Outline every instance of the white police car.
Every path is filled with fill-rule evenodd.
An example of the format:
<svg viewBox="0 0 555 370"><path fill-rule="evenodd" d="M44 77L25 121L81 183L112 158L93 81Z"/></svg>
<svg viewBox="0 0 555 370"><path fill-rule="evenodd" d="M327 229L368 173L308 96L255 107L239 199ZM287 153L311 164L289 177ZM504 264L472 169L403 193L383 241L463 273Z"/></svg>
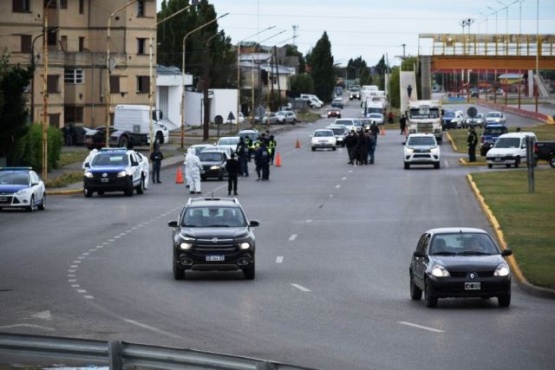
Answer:
<svg viewBox="0 0 555 370"><path fill-rule="evenodd" d="M24 209L31 212L37 209L44 210L46 207L46 194L45 185L36 172L30 167L4 167L0 169L0 209L10 208L15 209Z"/></svg>
<svg viewBox="0 0 555 370"><path fill-rule="evenodd" d="M149 182L149 172L150 166L148 157L138 152L124 148L104 148L99 151L88 156L83 166L85 170L83 179L84 183L84 193L85 197L91 197L95 191L100 195L109 192L123 191L126 196L132 196L135 189L138 194L143 194L144 190L148 188Z"/></svg>
<svg viewBox="0 0 555 370"><path fill-rule="evenodd" d="M435 169L440 169L440 149L434 135L429 133L414 133L408 135L407 139L404 143L403 153L404 169L409 170L411 165L433 165Z"/></svg>

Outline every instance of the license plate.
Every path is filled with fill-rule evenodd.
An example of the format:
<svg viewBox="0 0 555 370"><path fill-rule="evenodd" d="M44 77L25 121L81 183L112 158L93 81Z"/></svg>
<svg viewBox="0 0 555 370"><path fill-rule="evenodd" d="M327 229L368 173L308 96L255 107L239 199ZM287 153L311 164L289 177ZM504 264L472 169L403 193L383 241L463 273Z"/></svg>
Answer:
<svg viewBox="0 0 555 370"><path fill-rule="evenodd" d="M479 282L466 282L464 286L465 286L465 290L480 290L481 288L481 283Z"/></svg>
<svg viewBox="0 0 555 370"><path fill-rule="evenodd" d="M107 178L101 178L101 182L105 183L109 182L109 179Z"/></svg>
<svg viewBox="0 0 555 370"><path fill-rule="evenodd" d="M8 201L8 197L2 196L0 196L0 203L7 203Z"/></svg>
<svg viewBox="0 0 555 370"><path fill-rule="evenodd" d="M495 158L494 161L499 162L503 159L500 158Z"/></svg>
<svg viewBox="0 0 555 370"><path fill-rule="evenodd" d="M206 261L210 262L214 262L225 261L225 256L223 255L210 255L206 256Z"/></svg>

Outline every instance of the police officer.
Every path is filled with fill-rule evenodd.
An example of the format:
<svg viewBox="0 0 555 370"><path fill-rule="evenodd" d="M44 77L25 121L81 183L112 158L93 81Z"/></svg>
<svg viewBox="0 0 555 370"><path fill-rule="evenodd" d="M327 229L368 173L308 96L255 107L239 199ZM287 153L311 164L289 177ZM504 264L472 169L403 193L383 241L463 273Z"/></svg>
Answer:
<svg viewBox="0 0 555 370"><path fill-rule="evenodd" d="M158 145L156 145L153 152L151 153L150 158L153 164L152 178L152 182L155 183L161 183L160 178L160 174L161 164L164 157L161 151L160 150Z"/></svg>
<svg viewBox="0 0 555 370"><path fill-rule="evenodd" d="M248 145L242 136L241 136L238 144L236 148L236 151L238 158L240 166L240 172L239 172L241 176L248 177L249 175L248 163L249 161L249 149Z"/></svg>
<svg viewBox="0 0 555 370"><path fill-rule="evenodd" d="M468 137L467 136L468 150L469 162L475 162L476 160L475 149L476 151L476 146L478 142L478 138L476 133L474 127L470 127Z"/></svg>
<svg viewBox="0 0 555 370"><path fill-rule="evenodd" d="M270 155L270 164L273 165L274 163L275 152L277 144L277 143L273 135L270 134L268 140L268 144L267 144Z"/></svg>
<svg viewBox="0 0 555 370"><path fill-rule="evenodd" d="M257 181L265 181L269 180L269 154L268 149L265 142L261 141L259 146L255 153L256 172L258 176Z"/></svg>
<svg viewBox="0 0 555 370"><path fill-rule="evenodd" d="M228 195L231 195L231 192L233 189L234 195L238 195L237 190L238 179L238 175L241 169L239 163L236 158L236 154L232 153L230 158L227 159L225 167L228 175Z"/></svg>

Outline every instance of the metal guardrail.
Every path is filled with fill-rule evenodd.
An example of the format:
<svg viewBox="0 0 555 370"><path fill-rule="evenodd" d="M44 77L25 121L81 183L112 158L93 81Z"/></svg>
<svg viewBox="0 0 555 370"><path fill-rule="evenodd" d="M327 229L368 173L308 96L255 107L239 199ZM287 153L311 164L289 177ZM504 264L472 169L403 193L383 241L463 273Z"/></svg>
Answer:
<svg viewBox="0 0 555 370"><path fill-rule="evenodd" d="M197 369L248 370L312 370L308 368L276 363L269 361L243 357L219 354L188 349L180 349L146 345L119 341L103 341L57 337L26 335L22 334L0 333L0 353L11 355L26 359L32 356L37 356L51 358L58 360L73 360L98 361L104 364L108 364L111 370L118 370L133 366L153 367L163 369L183 369L184 367Z"/></svg>

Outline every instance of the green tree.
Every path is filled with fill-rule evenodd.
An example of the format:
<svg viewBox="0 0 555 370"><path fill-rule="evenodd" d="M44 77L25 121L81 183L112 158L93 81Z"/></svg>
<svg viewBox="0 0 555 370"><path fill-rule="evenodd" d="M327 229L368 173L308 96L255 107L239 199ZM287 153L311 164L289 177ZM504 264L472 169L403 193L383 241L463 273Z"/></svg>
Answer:
<svg viewBox="0 0 555 370"><path fill-rule="evenodd" d="M398 66L392 67L389 86L389 100L391 108L400 108L400 70Z"/></svg>
<svg viewBox="0 0 555 370"><path fill-rule="evenodd" d="M314 83L311 75L304 73L300 73L302 74L297 74L290 77L290 91L292 96L298 96L302 93L312 93L314 90Z"/></svg>
<svg viewBox="0 0 555 370"><path fill-rule="evenodd" d="M32 75L32 71L30 68L24 69L19 66L8 66L8 53L5 51L0 60L0 157L6 157L6 161L7 165L13 165L18 164L20 156L17 149L19 142L26 134L29 128L27 121L28 113L26 106L25 90L29 86Z"/></svg>
<svg viewBox="0 0 555 370"><path fill-rule="evenodd" d="M336 76L334 68L334 61L333 56L331 53L331 45L327 33L325 32L318 41L307 58L307 61L310 68L310 73L314 82L314 92L322 101L330 101L336 81Z"/></svg>
<svg viewBox="0 0 555 370"><path fill-rule="evenodd" d="M294 56L298 57L299 63L299 68L298 73L302 73L306 72L306 61L301 52L299 52L296 45L295 45L288 44L284 46L286 49L286 56L291 57L289 56Z"/></svg>

